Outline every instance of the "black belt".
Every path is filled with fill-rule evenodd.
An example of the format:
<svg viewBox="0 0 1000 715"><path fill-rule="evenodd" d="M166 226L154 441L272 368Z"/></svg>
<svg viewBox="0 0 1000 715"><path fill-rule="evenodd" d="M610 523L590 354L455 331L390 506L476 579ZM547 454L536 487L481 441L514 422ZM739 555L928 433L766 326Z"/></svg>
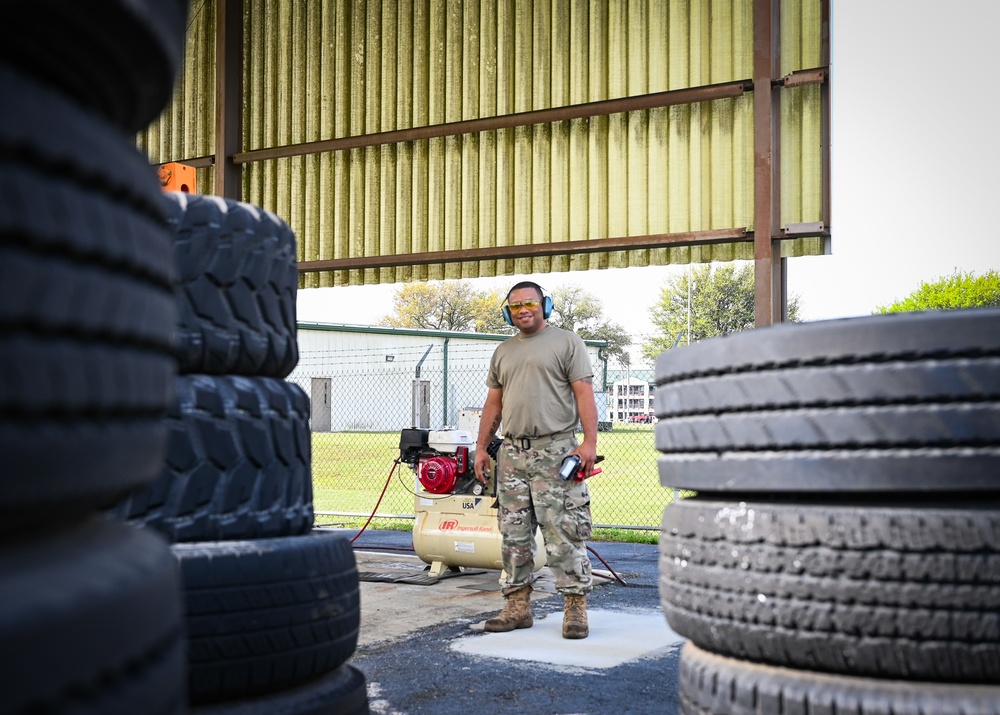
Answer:
<svg viewBox="0 0 1000 715"><path fill-rule="evenodd" d="M574 436L575 431L567 431L545 435L534 437L519 437L505 436L503 440L521 449L538 448L556 440L569 438Z"/></svg>

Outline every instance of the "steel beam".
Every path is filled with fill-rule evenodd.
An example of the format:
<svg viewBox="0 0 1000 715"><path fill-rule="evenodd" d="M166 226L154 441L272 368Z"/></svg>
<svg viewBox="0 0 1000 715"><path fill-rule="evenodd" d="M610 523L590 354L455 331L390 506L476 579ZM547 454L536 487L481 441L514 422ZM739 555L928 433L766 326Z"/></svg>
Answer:
<svg viewBox="0 0 1000 715"><path fill-rule="evenodd" d="M249 151L236 154L232 159L238 164L289 157L445 137L592 117L662 107L739 97L752 89L752 83L746 80L737 81L678 90L674 90L513 114L359 135Z"/></svg>
<svg viewBox="0 0 1000 715"><path fill-rule="evenodd" d="M520 258L560 255L572 255L617 250L628 250L741 242L753 240L744 229L720 229L716 230L570 241L545 244L531 244L474 249L452 250L398 255L318 260L298 263L299 273L350 269L395 267L483 260Z"/></svg>

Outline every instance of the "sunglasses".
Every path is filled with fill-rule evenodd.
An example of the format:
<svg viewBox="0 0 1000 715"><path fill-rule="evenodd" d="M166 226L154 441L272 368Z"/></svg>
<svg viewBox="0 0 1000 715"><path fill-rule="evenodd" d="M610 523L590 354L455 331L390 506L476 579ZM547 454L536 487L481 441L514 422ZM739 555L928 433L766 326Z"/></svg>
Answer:
<svg viewBox="0 0 1000 715"><path fill-rule="evenodd" d="M514 302L509 302L508 307L513 311L518 311L523 307L532 310L540 306L541 304L541 300L535 299L529 299L524 301Z"/></svg>

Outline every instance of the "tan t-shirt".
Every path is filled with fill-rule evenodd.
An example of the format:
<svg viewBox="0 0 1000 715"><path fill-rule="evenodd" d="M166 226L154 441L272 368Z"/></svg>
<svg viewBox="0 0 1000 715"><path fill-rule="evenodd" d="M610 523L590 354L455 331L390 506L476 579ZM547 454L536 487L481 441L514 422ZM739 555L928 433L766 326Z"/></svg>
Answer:
<svg viewBox="0 0 1000 715"><path fill-rule="evenodd" d="M551 326L547 326L531 336L515 335L499 345L492 356L486 383L490 388L503 389L502 412L503 435L513 437L537 437L575 429L580 418L571 384L575 381L593 376L593 368L583 340L575 333Z"/></svg>

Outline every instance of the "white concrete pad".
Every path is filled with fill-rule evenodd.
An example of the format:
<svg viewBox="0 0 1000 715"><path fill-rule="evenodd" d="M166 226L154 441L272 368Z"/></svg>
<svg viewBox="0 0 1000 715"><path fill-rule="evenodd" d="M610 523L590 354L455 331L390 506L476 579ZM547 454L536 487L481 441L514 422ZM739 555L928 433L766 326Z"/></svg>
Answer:
<svg viewBox="0 0 1000 715"><path fill-rule="evenodd" d="M662 650L681 646L686 639L672 631L661 612L628 613L599 610L588 610L588 620L590 632L588 638L576 640L562 638L562 612L552 613L544 618L536 618L533 627L502 633L487 633L456 639L450 646L450 650L480 656L546 663L555 665L599 669L615 667L623 663L641 658Z"/></svg>

